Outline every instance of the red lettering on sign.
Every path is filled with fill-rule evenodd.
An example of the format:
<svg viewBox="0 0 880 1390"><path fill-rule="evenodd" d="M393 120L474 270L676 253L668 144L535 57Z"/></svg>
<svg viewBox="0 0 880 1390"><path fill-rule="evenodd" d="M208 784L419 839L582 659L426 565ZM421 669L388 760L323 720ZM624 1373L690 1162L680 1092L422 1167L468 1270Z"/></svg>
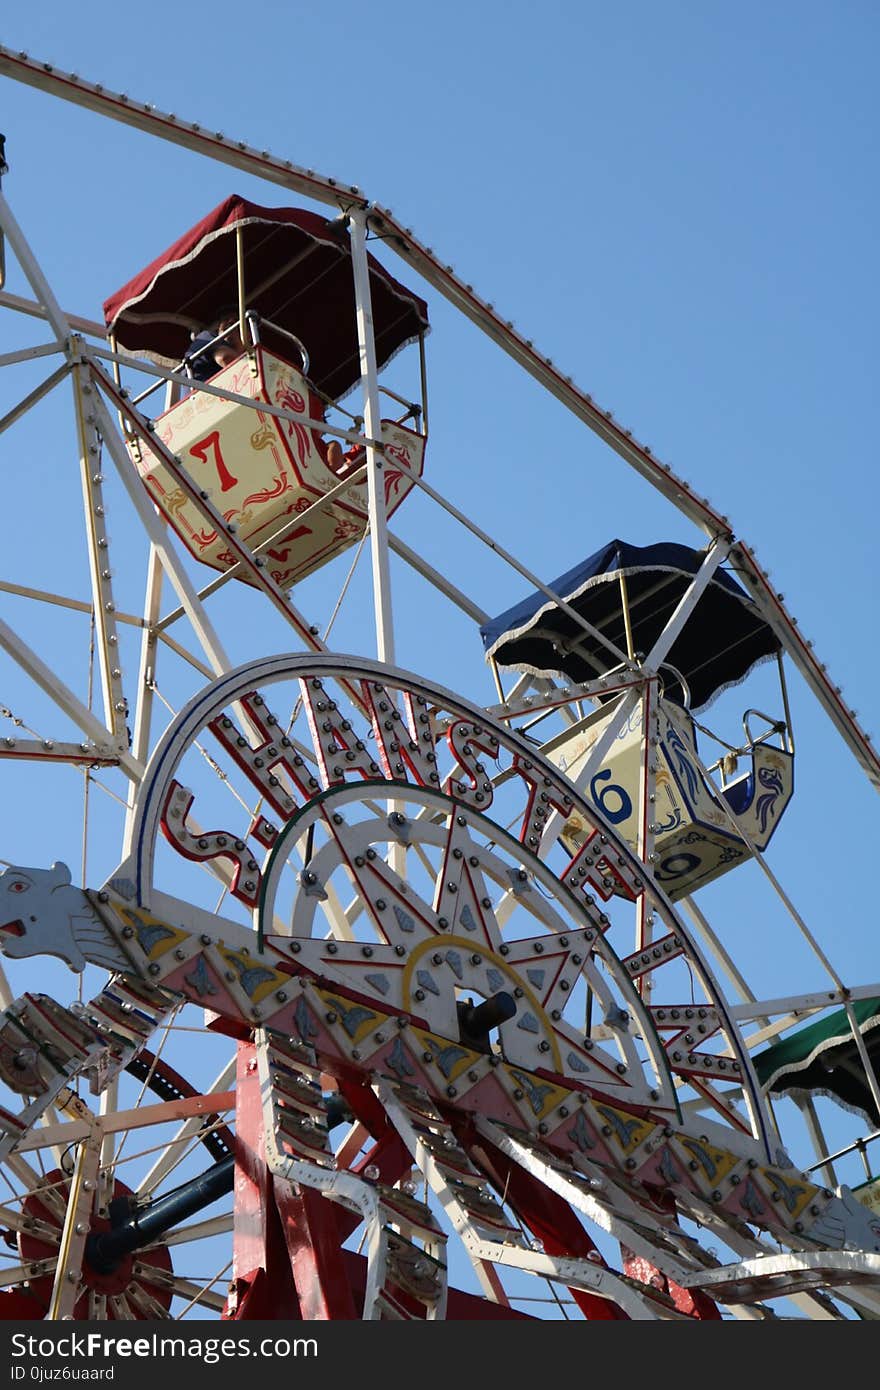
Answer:
<svg viewBox="0 0 880 1390"><path fill-rule="evenodd" d="M161 829L167 840L187 859L198 862L224 858L232 861L234 868L230 892L249 907L254 908L258 902L261 877L259 866L250 854L246 844L233 833L225 831L211 831L195 833L186 826L186 821L194 799L191 791L172 779L165 798L160 819Z"/></svg>
<svg viewBox="0 0 880 1390"><path fill-rule="evenodd" d="M540 846L547 820L552 811L558 811L566 820L571 815L573 806L571 796L563 791L553 779L535 768L530 762L517 753L513 757L512 768L523 780L530 790L519 837L521 842L536 851Z"/></svg>
<svg viewBox="0 0 880 1390"><path fill-rule="evenodd" d="M272 808L286 821L300 805L277 774L279 770L284 772L305 802L318 790L318 783L269 710L260 695L250 692L238 701L261 740L255 747L229 716L220 716L211 721L209 726L216 737Z"/></svg>
<svg viewBox="0 0 880 1390"><path fill-rule="evenodd" d="M634 902L643 891L644 885L622 857L615 854L613 848L603 849L603 844L608 839L595 830L559 877L563 883L586 892L588 886L593 888L605 902L614 894Z"/></svg>
<svg viewBox="0 0 880 1390"><path fill-rule="evenodd" d="M484 732L479 725L459 720L449 728L447 735L448 744L456 760L457 765L444 784L443 791L455 800L485 811L493 800L493 786L478 755L480 751L493 758L497 758L499 746L497 738Z"/></svg>
<svg viewBox="0 0 880 1390"><path fill-rule="evenodd" d="M404 693L404 716L398 709L394 698L380 682L362 682L361 689L365 704L371 717L378 753L385 775L392 780L410 780L409 772L416 785L437 788L439 784L433 725L426 701L416 698L409 692Z"/></svg>
<svg viewBox="0 0 880 1390"><path fill-rule="evenodd" d="M351 723L339 710L335 701L324 690L320 681L312 678L300 680L304 706L311 733L314 747L322 773L325 787L344 783L347 774L356 772L364 779L381 777L381 768L352 727Z"/></svg>

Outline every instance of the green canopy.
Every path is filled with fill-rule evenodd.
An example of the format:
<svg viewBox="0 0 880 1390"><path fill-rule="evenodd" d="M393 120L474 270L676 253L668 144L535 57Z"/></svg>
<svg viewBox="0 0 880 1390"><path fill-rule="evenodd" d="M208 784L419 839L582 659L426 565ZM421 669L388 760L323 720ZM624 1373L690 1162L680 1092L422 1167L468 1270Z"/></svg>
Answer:
<svg viewBox="0 0 880 1390"><path fill-rule="evenodd" d="M880 1124L880 1114L870 1089L845 1010L841 1009L825 1016L771 1045L752 1059L763 1090L775 1094L810 1095L820 1094L830 1097L849 1110L862 1114L871 1125ZM852 1009L873 1067L880 1075L880 998L871 998L852 1003Z"/></svg>

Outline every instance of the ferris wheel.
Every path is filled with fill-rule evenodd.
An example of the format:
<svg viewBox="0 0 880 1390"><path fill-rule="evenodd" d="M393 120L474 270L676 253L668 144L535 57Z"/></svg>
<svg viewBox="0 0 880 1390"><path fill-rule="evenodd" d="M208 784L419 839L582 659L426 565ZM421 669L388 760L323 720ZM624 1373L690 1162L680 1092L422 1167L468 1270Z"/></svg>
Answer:
<svg viewBox="0 0 880 1390"><path fill-rule="evenodd" d="M863 974L775 863L793 821L832 880L848 872L846 844L810 797L816 766L796 735L792 707L808 693L843 757L878 786L879 757L749 547L722 515L584 393L391 214L359 191L2 49L0 72L266 181L266 203L231 194L188 229L169 223L165 248L106 298L102 323L62 309L9 200L0 199L9 398L0 426L11 451L38 436L47 409L60 440L31 465L52 471L38 526L10 527L0 632L10 689L0 750L8 807L40 798L39 857L7 856L1 878L0 1315L36 1319L745 1319L880 1316L880 1198L870 1143L880 1125L880 985ZM626 538L626 516L590 515L587 483L568 483L561 502L584 510L585 555L566 555L551 578L518 553L445 482L428 437L428 333L434 297L456 308L628 466L676 520L645 545ZM472 553L504 565L509 604L486 606Z"/></svg>

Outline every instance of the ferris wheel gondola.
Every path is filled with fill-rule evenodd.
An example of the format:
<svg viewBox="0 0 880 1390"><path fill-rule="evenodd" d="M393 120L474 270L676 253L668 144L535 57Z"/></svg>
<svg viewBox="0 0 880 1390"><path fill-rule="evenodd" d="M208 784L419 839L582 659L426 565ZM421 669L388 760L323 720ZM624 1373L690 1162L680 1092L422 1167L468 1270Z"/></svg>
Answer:
<svg viewBox="0 0 880 1390"><path fill-rule="evenodd" d="M384 209L307 171L190 130L186 143L320 202L333 216L228 197L106 301L104 324L68 320L4 200L3 232L73 384L91 593L87 613L104 718L38 659L34 636L3 627L3 647L63 715L63 737L7 740L8 758L75 763L121 799L118 849L98 877L13 863L0 875L0 942L12 980L0 1029L0 1166L12 1193L3 1215L17 1262L1 1275L10 1316L118 1318L520 1318L547 1311L606 1320L797 1316L876 1316L880 1310L880 1228L864 1185L840 1180L815 1110L817 1058L859 1068L862 1105L880 1099L871 1045L877 986L847 983L779 881L770 859L796 806L792 723L782 657L806 680L863 768L876 778L877 757L732 525L569 382ZM609 543L554 582L544 583L425 473L427 303L366 251L368 230L563 401L701 532L703 545ZM815 969L803 986L753 989L738 944L703 904L763 876ZM537 591L493 620L466 586L466 564L439 572L423 547L388 532L399 507L429 533L442 513ZM445 681L397 664L389 554L434 595L437 633L451 608L472 623L472 650L454 644ZM234 309L238 356L201 382L186 369L190 340ZM138 658L128 666L117 563L146 591ZM708 726L711 697L741 681L747 706L741 737ZM794 1163L775 1103L793 1093L817 1153ZM57 961L101 985L65 1006L48 981ZM299 606L315 577L340 591L324 630ZM343 603L356 611L357 652L333 650L329 632ZM762 660L779 670L778 711L750 694ZM112 115L132 104L67 77L80 100ZM53 89L54 74L2 52L0 70ZM342 566L369 541L371 576L358 589ZM220 1274L194 1279L177 1247L215 1259ZM404 395L388 367L406 347L416 387ZM111 497L139 542L121 546L108 525ZM485 653L496 686L489 698L468 668ZM167 136L175 118L137 112L144 128ZM32 958L48 976L18 988ZM179 607L161 612L166 579ZM397 407L382 419L380 391Z"/></svg>

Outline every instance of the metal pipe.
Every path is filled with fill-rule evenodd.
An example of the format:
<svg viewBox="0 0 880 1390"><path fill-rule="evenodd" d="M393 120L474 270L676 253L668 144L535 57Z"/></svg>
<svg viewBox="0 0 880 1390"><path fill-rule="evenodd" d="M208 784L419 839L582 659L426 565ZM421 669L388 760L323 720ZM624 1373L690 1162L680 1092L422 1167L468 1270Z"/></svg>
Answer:
<svg viewBox="0 0 880 1390"><path fill-rule="evenodd" d="M235 1155L229 1155L202 1174L142 1208L132 1211L129 1204L129 1218L109 1230L92 1232L87 1239L85 1253L87 1261L95 1271L102 1274L111 1274L127 1255L157 1240L169 1230L232 1191L235 1172Z"/></svg>
<svg viewBox="0 0 880 1390"><path fill-rule="evenodd" d="M5 247L5 239L0 228L0 290L5 286L6 276ZM5 136L0 135L0 184L2 184L2 176L8 172L8 165L5 155Z"/></svg>
<svg viewBox="0 0 880 1390"><path fill-rule="evenodd" d="M460 1037L465 1046L486 1054L491 1052L490 1032L517 1013L517 1004L512 994L507 991L501 990L475 1007L471 1001L458 1001L457 1012Z"/></svg>
<svg viewBox="0 0 880 1390"><path fill-rule="evenodd" d="M864 1151L868 1144L880 1138L880 1129L865 1135L833 1153L829 1153L819 1162L803 1170L808 1174L813 1173L830 1162L844 1157L853 1152Z"/></svg>
<svg viewBox="0 0 880 1390"><path fill-rule="evenodd" d="M240 221L235 228L236 251L237 294L238 298L238 324L242 346L247 346L247 326L245 316L245 292L243 230Z"/></svg>
<svg viewBox="0 0 880 1390"><path fill-rule="evenodd" d="M383 451L368 441L367 446L368 502L378 660L391 664L395 661ZM381 440L381 424L377 385L377 367L366 242L366 214L357 208L351 214L349 220L365 424L366 433L370 440Z"/></svg>
<svg viewBox="0 0 880 1390"><path fill-rule="evenodd" d="M619 581L627 647L627 655L630 662L634 660L635 654L631 618L625 574L621 571L619 577Z"/></svg>
<svg viewBox="0 0 880 1390"><path fill-rule="evenodd" d="M425 349L425 334L420 332L418 341L419 345L420 365L421 399L422 412L421 419L423 436L428 437L428 407L427 384L427 373Z"/></svg>
<svg viewBox="0 0 880 1390"><path fill-rule="evenodd" d="M777 662L786 728L786 741L789 753L794 754L795 748L788 691L784 668L784 654L781 648L777 653Z"/></svg>

